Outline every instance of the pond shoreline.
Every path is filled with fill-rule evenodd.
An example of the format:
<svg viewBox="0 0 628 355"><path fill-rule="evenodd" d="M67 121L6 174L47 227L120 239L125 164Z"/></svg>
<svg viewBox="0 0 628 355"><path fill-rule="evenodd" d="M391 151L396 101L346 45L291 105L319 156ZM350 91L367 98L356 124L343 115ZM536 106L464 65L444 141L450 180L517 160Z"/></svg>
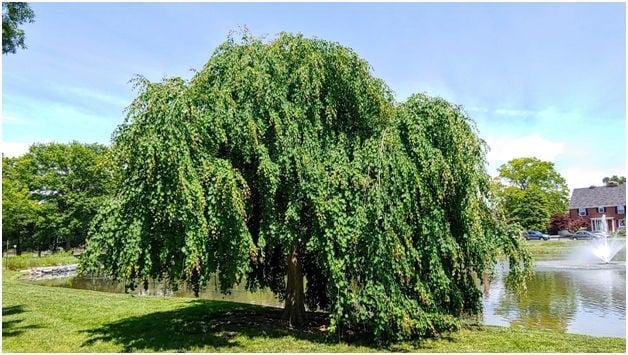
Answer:
<svg viewBox="0 0 628 355"><path fill-rule="evenodd" d="M54 279L59 278L72 277L77 275L78 264L71 264L67 265L44 267L37 267L21 271L21 273L29 274L24 278L30 281L34 281Z"/></svg>
<svg viewBox="0 0 628 355"><path fill-rule="evenodd" d="M428 352L451 353L478 352L493 353L497 352L622 353L626 350L626 338L589 336L561 333L555 331L494 326L464 326L458 331L419 343L401 343L386 347L368 346L358 338L355 342L335 342L335 336L327 338L315 329L292 328L275 320L281 311L258 306L232 302L222 302L171 297L131 297L121 294L111 294L58 287L42 287L26 282L20 282L17 271L3 271L3 321L10 326L3 328L3 350L7 352L149 352L156 353L179 352L211 353L216 352L321 352L334 353L357 352ZM63 336L59 337L59 329L63 330Z"/></svg>

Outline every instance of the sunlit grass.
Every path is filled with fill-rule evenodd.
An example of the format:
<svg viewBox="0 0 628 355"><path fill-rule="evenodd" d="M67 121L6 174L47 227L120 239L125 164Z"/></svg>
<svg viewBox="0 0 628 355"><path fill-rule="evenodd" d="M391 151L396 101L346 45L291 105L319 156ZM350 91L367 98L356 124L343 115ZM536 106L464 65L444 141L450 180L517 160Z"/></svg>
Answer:
<svg viewBox="0 0 628 355"><path fill-rule="evenodd" d="M57 253L38 257L37 254L30 253L26 253L20 256L11 256L2 258L2 265L3 269L7 269L15 271L23 270L35 267L42 267L75 264L79 262L78 258L73 256L71 252L65 252L63 253Z"/></svg>
<svg viewBox="0 0 628 355"><path fill-rule="evenodd" d="M532 240L526 241L526 246L532 257L539 260L550 259L567 259L574 251L577 248L585 246L593 241L581 240L559 239L561 240L551 240L547 241L537 240ZM619 260L626 261L626 251L624 247L616 256L614 260ZM626 239L618 239L617 243L626 243Z"/></svg>

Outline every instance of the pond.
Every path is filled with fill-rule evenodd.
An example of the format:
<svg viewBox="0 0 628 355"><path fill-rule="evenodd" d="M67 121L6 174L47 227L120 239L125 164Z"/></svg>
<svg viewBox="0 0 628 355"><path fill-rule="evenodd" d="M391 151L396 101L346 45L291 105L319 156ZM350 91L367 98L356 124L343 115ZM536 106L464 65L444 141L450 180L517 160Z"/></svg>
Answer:
<svg viewBox="0 0 628 355"><path fill-rule="evenodd" d="M606 264L583 258L581 252L574 258L536 260L535 275L527 284L527 293L517 294L505 286L504 282L508 271L503 267L499 267L496 277L483 291L483 324L492 325L556 330L561 332L600 336L626 337L626 281L625 252L621 253L616 260ZM263 290L252 293L247 291L241 286L235 287L229 295L221 295L211 283L200 295L201 298L239 302L270 306L282 307L283 303L267 290ZM37 284L85 289L108 292L125 292L124 285L100 278L94 279L76 277L41 281ZM148 291L138 288L133 293L140 295L185 297L193 297L193 291L185 286L176 292L165 291L156 283L150 283ZM586 242L579 242L583 249L587 247Z"/></svg>
<svg viewBox="0 0 628 355"><path fill-rule="evenodd" d="M534 278L527 283L527 292L519 295L504 286L505 271L500 271L495 279L484 293L483 302L483 324L505 326L556 330L561 332L600 336L626 337L626 276L625 263L614 264L613 267L587 268L566 268L552 267L539 262L536 267Z"/></svg>
<svg viewBox="0 0 628 355"><path fill-rule="evenodd" d="M561 332L600 336L626 337L626 239L609 238L605 242L595 241L577 241L565 240L561 242L560 252L543 256L535 260L535 276L527 284L527 292L519 295L503 285L508 271L499 266L496 278L491 283L490 287L484 290L483 305L483 324L556 330ZM611 247L614 251L611 263L603 263L597 252L600 246ZM545 247L541 240L535 247Z"/></svg>

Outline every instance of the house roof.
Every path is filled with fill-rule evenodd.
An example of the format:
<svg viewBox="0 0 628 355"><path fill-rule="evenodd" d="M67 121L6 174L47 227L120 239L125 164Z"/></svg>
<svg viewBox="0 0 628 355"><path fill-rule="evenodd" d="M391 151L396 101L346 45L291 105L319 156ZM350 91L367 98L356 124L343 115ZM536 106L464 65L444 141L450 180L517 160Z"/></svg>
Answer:
<svg viewBox="0 0 628 355"><path fill-rule="evenodd" d="M569 206L570 209L581 208L606 207L611 206L626 205L626 185L608 186L599 186L587 188L577 188L573 190Z"/></svg>

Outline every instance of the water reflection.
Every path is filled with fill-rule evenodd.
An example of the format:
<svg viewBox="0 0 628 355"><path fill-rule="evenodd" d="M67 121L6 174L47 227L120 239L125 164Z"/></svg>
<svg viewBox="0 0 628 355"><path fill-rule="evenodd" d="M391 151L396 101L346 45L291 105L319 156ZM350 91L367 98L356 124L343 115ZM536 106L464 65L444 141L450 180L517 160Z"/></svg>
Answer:
<svg viewBox="0 0 628 355"><path fill-rule="evenodd" d="M237 285L232 289L230 294L224 295L218 291L216 283L212 278L205 289L201 290L199 297L204 299L221 300L278 307L283 307L283 302L276 298L274 294L268 290L259 290L253 293L246 290L243 285ZM55 286L90 290L103 292L124 293L125 287L124 283L101 278L81 277L73 277L38 281L35 283L50 286ZM155 296L194 297L194 293L191 288L184 284L180 285L177 291L168 290L163 284L153 281L148 283L148 289L144 290L141 286L133 290L126 290L126 292L130 293L141 296Z"/></svg>
<svg viewBox="0 0 628 355"><path fill-rule="evenodd" d="M568 269L538 267L534 278L527 283L527 292L519 294L504 287L505 271L499 273L484 296L484 323L489 325L518 326L529 328L551 329L563 332L603 336L625 337L626 329L625 325L626 277L625 265L619 268L585 269Z"/></svg>

